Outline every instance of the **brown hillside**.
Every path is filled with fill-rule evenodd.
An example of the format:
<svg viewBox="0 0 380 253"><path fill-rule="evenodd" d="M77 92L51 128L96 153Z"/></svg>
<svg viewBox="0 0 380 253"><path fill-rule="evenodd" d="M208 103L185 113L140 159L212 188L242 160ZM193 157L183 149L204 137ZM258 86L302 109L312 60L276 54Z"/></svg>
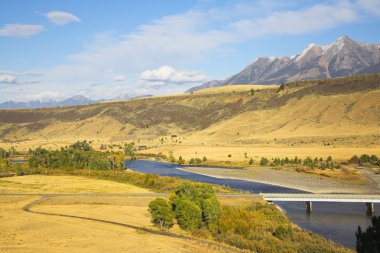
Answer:
<svg viewBox="0 0 380 253"><path fill-rule="evenodd" d="M147 145L161 146L174 145L272 145L297 147L307 145L325 145L367 147L380 147L380 74L375 74L333 79L288 83L283 90L272 86L267 88L251 86L221 87L183 95L156 97L62 108L52 108L20 110L0 110L0 140L7 143L14 142L38 145L54 141L58 145L65 145L77 139L86 139L103 142L125 142L139 140ZM175 133L179 138L162 142L161 137L169 137ZM251 89L256 90L252 96Z"/></svg>

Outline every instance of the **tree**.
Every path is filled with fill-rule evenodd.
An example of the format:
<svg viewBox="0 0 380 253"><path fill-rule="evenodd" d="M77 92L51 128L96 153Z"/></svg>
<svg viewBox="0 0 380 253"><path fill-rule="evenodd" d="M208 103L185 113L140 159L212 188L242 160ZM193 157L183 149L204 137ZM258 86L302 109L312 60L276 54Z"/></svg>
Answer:
<svg viewBox="0 0 380 253"><path fill-rule="evenodd" d="M370 161L370 156L367 154L363 154L360 158L360 163L364 164L365 163L369 163Z"/></svg>
<svg viewBox="0 0 380 253"><path fill-rule="evenodd" d="M202 162L206 162L207 161L207 157L205 155L202 160L204 161Z"/></svg>
<svg viewBox="0 0 380 253"><path fill-rule="evenodd" d="M372 164L376 164L378 161L379 160L377 156L375 155L371 155L370 159Z"/></svg>
<svg viewBox="0 0 380 253"><path fill-rule="evenodd" d="M171 207L168 203L167 201L162 198L157 198L149 203L149 212L151 213L151 217L152 217L151 221L154 225L159 227L160 229L173 227L173 224L174 214Z"/></svg>
<svg viewBox="0 0 380 253"><path fill-rule="evenodd" d="M83 141L78 141L75 143L69 146L69 148L79 150L85 151L89 151L93 149L92 148L89 143L85 140Z"/></svg>
<svg viewBox="0 0 380 253"><path fill-rule="evenodd" d="M279 92L285 90L286 86L286 84L285 83L281 83L281 84L277 92Z"/></svg>
<svg viewBox="0 0 380 253"><path fill-rule="evenodd" d="M253 88L251 88L250 92L251 96L254 96L255 94L255 92Z"/></svg>
<svg viewBox="0 0 380 253"><path fill-rule="evenodd" d="M260 166L264 166L268 165L269 161L267 158L263 157L262 157L260 161Z"/></svg>
<svg viewBox="0 0 380 253"><path fill-rule="evenodd" d="M209 229L213 230L215 227L216 222L220 215L221 211L220 204L219 202L215 196L212 197L204 200L203 199L202 206L202 211L203 221L205 222Z"/></svg>
<svg viewBox="0 0 380 253"><path fill-rule="evenodd" d="M249 161L249 165L252 165L254 162L255 161L251 158Z"/></svg>
<svg viewBox="0 0 380 253"><path fill-rule="evenodd" d="M176 217L181 228L185 229L186 230L192 231L201 227L202 223L202 211L200 207L198 205L186 198L182 198L179 202L176 208L175 213Z"/></svg>
<svg viewBox="0 0 380 253"><path fill-rule="evenodd" d="M367 228L365 232L364 233L359 225L357 232L356 233L356 249L358 253L376 253L380 252L380 216L377 217L375 216L373 217L372 218L372 224Z"/></svg>
<svg viewBox="0 0 380 253"><path fill-rule="evenodd" d="M352 156L352 158L350 160L351 163L358 164L360 160L360 158L356 155Z"/></svg>
<svg viewBox="0 0 380 253"><path fill-rule="evenodd" d="M185 163L185 160L181 157L183 156L179 156L178 163L179 165L180 163L180 165Z"/></svg>
<svg viewBox="0 0 380 253"><path fill-rule="evenodd" d="M174 159L173 153L171 150L169 153L169 161L173 163L175 162L175 157Z"/></svg>
<svg viewBox="0 0 380 253"><path fill-rule="evenodd" d="M125 153L125 155L130 156L131 160L135 160L136 159L135 152L136 151L134 145L134 143L127 143L129 144L125 144L125 149L124 147Z"/></svg>

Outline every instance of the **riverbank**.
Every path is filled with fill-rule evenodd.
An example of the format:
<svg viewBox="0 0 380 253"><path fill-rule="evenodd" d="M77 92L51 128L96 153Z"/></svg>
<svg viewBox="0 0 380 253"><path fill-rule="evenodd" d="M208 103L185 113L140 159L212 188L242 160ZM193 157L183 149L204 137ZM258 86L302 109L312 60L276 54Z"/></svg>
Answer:
<svg viewBox="0 0 380 253"><path fill-rule="evenodd" d="M184 171L217 178L226 179L242 180L273 185L305 191L315 193L343 193L366 194L380 194L380 176L370 171L363 171L362 175L366 178L365 182L355 184L312 174L299 173L288 170L265 168L250 168L235 170L237 169L200 167L185 167L179 169Z"/></svg>

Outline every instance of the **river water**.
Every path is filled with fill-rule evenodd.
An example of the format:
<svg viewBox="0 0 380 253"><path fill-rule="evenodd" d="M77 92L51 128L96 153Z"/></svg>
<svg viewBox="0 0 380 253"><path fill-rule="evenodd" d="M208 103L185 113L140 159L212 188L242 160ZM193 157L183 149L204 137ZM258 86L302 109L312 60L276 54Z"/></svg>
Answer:
<svg viewBox="0 0 380 253"><path fill-rule="evenodd" d="M370 223L370 217L365 214L365 207L364 203L335 203L313 202L313 209L311 214L306 213L305 203L301 202L277 202L276 204L282 208L290 220L302 228L313 232L338 243L350 248L355 248L356 243L355 234L356 230L359 224L365 229ZM160 162L140 160L134 161L126 161L125 166L130 169L144 173L149 173L158 174L162 176L177 177L190 180L215 184L228 186L231 188L258 193L300 193L301 191L294 189L265 184L240 180L214 178L180 170L181 165ZM375 215L379 215L380 204L375 204Z"/></svg>

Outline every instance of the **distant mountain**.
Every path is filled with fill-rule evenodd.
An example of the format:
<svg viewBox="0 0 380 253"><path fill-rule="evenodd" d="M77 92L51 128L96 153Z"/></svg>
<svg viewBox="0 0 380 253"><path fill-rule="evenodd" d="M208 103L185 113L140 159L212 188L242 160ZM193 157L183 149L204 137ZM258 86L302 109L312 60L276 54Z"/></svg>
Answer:
<svg viewBox="0 0 380 253"><path fill-rule="evenodd" d="M71 106L88 104L92 103L97 102L86 97L79 95L78 95L62 100L56 100L50 99L41 101L39 100L30 101L26 102L6 101L7 102L0 103L0 108L5 109L13 109L20 108L18 109L25 108L23 109L33 108L54 107L58 107Z"/></svg>
<svg viewBox="0 0 380 253"><path fill-rule="evenodd" d="M319 79L330 78L361 74L367 74L380 72L380 44L370 44L357 42L352 40L346 36L342 36L333 43L328 45L323 45L311 44L299 54L291 57L260 57L244 69L239 73L225 80L219 81L211 81L199 86L191 88L187 92L213 87L238 84L277 84L294 81L309 79Z"/></svg>

